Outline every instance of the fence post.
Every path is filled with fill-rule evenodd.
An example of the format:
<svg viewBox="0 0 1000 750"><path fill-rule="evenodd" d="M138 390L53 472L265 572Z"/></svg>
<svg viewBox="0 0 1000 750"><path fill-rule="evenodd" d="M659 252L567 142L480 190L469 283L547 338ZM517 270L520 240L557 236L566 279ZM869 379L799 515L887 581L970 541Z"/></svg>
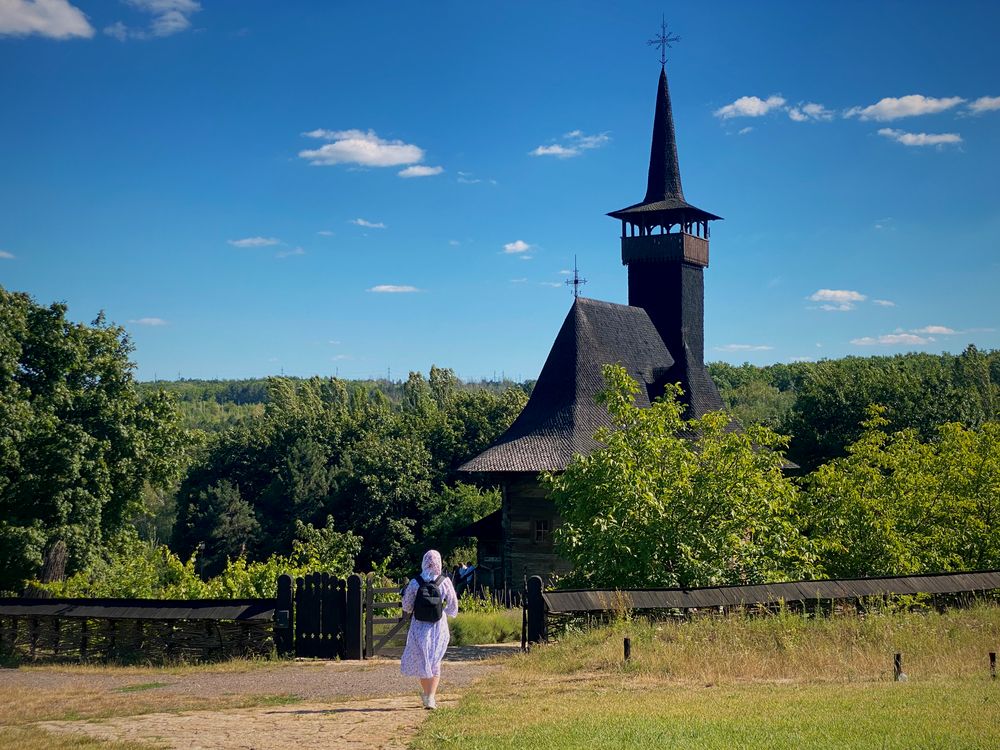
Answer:
<svg viewBox="0 0 1000 750"><path fill-rule="evenodd" d="M278 577L274 626L274 639L277 652L279 656L290 656L294 651L294 643L292 626L294 615L294 603L292 581L291 575L283 574Z"/></svg>
<svg viewBox="0 0 1000 750"><path fill-rule="evenodd" d="M363 613L362 580L361 575L353 574L347 578L346 602L345 638L346 660L361 660L363 656L362 617Z"/></svg>
<svg viewBox="0 0 1000 750"><path fill-rule="evenodd" d="M364 613L365 634L364 647L364 658L368 659L373 657L372 649L374 640L374 590L374 573L368 573L365 580Z"/></svg>
<svg viewBox="0 0 1000 750"><path fill-rule="evenodd" d="M527 643L542 643L547 641L547 628L545 606L542 596L543 588L543 583L540 576L532 576L527 583Z"/></svg>

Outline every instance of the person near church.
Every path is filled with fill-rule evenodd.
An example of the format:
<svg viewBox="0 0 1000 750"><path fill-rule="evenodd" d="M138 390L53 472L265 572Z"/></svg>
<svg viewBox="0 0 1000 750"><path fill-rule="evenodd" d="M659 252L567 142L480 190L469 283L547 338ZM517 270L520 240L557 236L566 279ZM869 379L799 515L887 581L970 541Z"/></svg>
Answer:
<svg viewBox="0 0 1000 750"><path fill-rule="evenodd" d="M403 593L402 607L404 612L412 615L406 643L401 661L401 673L405 676L417 677L420 681L422 702L426 709L436 709L436 696L441 673L441 665L450 640L448 617L455 617L458 612L458 597L451 580L442 574L442 561L440 553L434 549L424 553L420 574L409 582Z"/></svg>

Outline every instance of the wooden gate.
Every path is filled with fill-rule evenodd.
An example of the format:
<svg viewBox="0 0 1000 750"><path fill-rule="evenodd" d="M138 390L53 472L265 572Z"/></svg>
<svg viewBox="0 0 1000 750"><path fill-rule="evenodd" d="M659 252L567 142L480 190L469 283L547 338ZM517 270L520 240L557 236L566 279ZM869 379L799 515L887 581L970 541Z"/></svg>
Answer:
<svg viewBox="0 0 1000 750"><path fill-rule="evenodd" d="M384 655L387 648L392 641L401 639L401 634L409 621L409 616L403 613L401 591L403 586L377 587L373 574L367 574L365 590L365 641L364 658L368 659L380 655ZM380 615L387 612L387 616Z"/></svg>
<svg viewBox="0 0 1000 750"><path fill-rule="evenodd" d="M364 581L360 575L354 573L346 579L337 579L326 573L313 573L294 580L287 574L278 577L274 616L274 642L279 655L314 658L359 660L363 658Z"/></svg>
<svg viewBox="0 0 1000 750"><path fill-rule="evenodd" d="M294 653L296 657L307 657L329 659L347 657L345 634L347 611L346 581L334 578L327 573L313 573L295 580L294 601L287 616L291 620L294 616ZM283 588L289 588L290 580L284 587L279 580L279 601Z"/></svg>

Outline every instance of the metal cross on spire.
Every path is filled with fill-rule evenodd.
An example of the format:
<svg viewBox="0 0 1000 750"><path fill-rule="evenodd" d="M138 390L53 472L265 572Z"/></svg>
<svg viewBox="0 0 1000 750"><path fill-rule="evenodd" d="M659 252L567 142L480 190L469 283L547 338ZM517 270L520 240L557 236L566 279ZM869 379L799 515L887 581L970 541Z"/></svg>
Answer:
<svg viewBox="0 0 1000 750"><path fill-rule="evenodd" d="M661 16L661 33L646 43L650 46L659 46L661 54L661 66L665 66L666 59L666 49L671 48L673 44L682 41L680 37L668 32L664 16Z"/></svg>
<svg viewBox="0 0 1000 750"><path fill-rule="evenodd" d="M580 292L580 286L586 284L587 280L580 277L579 275L576 256L574 256L574 263L573 278L565 281L565 285L572 286L573 297L578 299Z"/></svg>

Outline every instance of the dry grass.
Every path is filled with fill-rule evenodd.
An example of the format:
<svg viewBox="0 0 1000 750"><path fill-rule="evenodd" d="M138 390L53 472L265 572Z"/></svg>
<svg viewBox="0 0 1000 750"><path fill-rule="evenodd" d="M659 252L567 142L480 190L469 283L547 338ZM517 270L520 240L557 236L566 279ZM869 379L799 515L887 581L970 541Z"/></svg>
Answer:
<svg viewBox="0 0 1000 750"><path fill-rule="evenodd" d="M158 750L163 746L159 745L131 742L102 741L80 736L52 733L43 731L35 727L27 726L0 727L0 747L22 750Z"/></svg>
<svg viewBox="0 0 1000 750"><path fill-rule="evenodd" d="M160 693L148 683L124 691L120 688L102 688L84 689L73 687L27 690L0 685L0 728L50 720L73 720L105 718L115 716L127 716L153 712L168 712L198 709L217 709L286 704L298 701L290 696L225 695L210 699L203 696Z"/></svg>
<svg viewBox="0 0 1000 750"><path fill-rule="evenodd" d="M48 661L41 662L19 661L8 665L23 671L54 671L62 673L81 674L146 675L153 674L182 675L197 674L201 672L214 672L244 673L274 667L288 662L276 659L256 658L235 658L223 661L211 661L191 663L183 662L156 664L104 662Z"/></svg>
<svg viewBox="0 0 1000 750"><path fill-rule="evenodd" d="M1000 606L984 605L969 609L922 613L902 613L814 618L788 613L772 617L707 617L690 621L651 623L645 621L619 622L611 627L568 635L557 648L542 647L528 657L517 657L511 667L530 672L564 674L576 672L617 673L652 676L678 681L719 684L730 682L787 680L852 682L890 679L894 652L903 654L905 672L917 679L972 678L988 675L988 652L1000 650ZM623 637L631 637L632 661L623 664Z"/></svg>

